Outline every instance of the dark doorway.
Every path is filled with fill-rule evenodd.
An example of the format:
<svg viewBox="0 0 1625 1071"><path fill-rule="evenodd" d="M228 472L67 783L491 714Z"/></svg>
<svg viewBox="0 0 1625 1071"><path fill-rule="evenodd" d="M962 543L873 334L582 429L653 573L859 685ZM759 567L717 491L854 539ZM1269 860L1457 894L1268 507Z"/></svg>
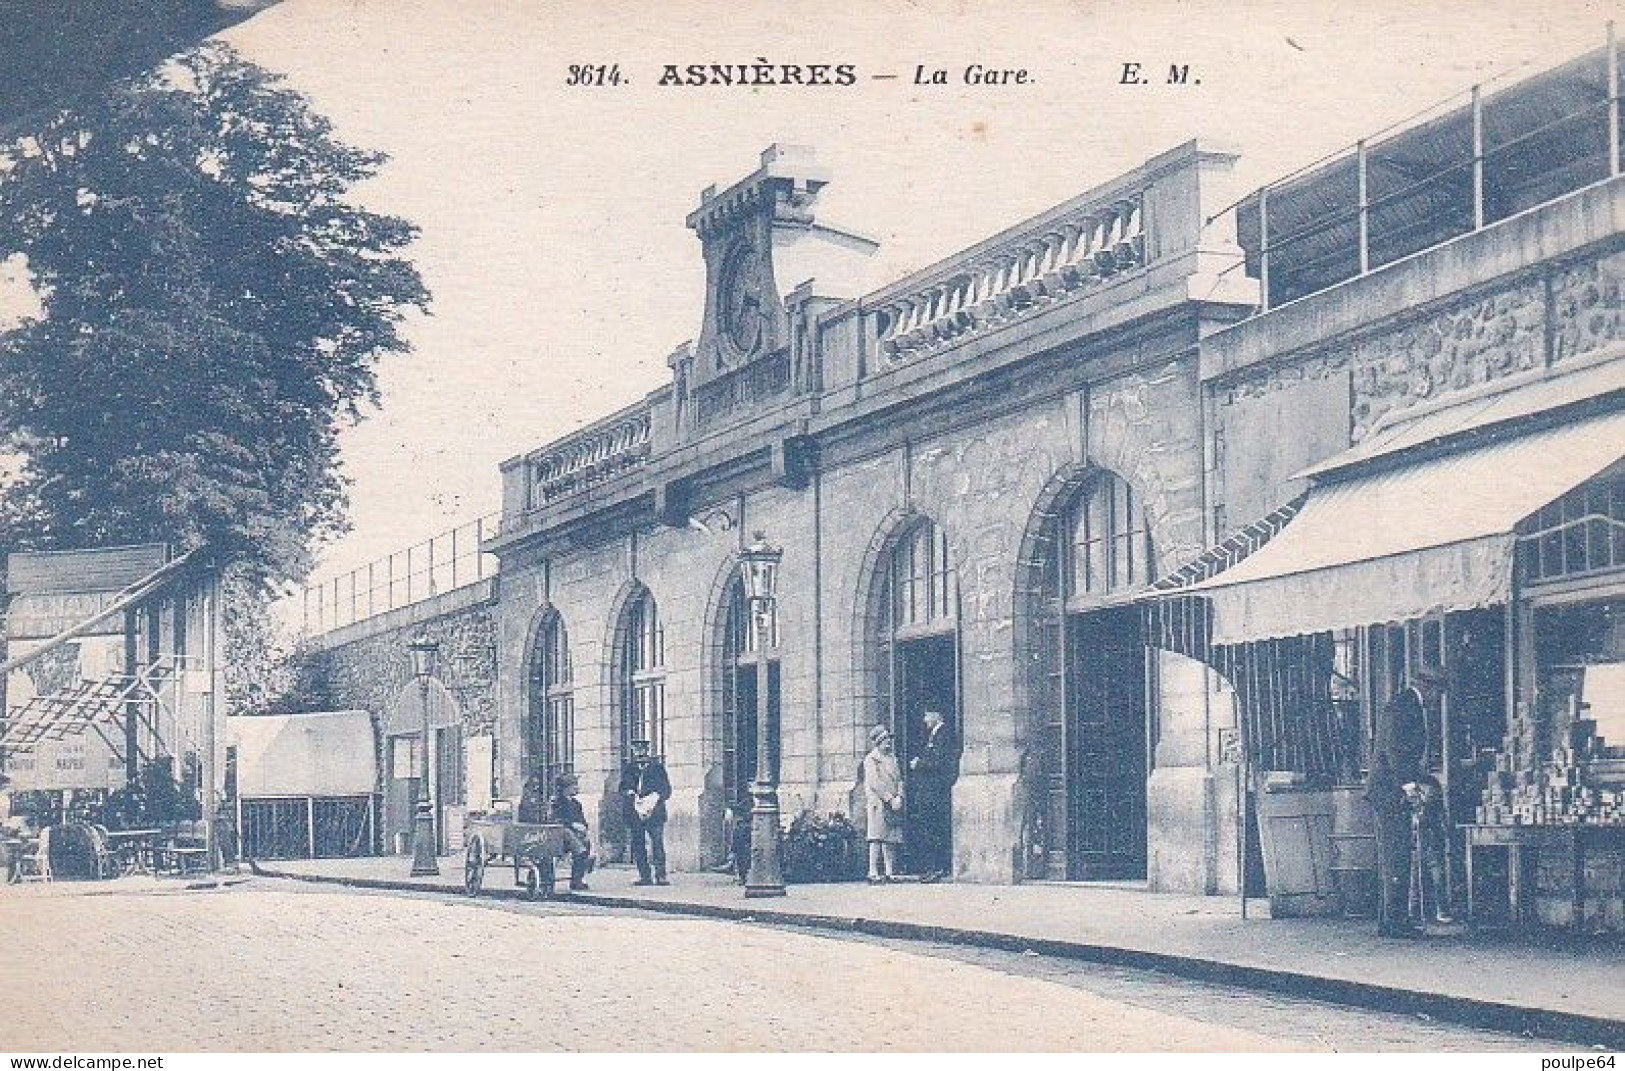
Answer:
<svg viewBox="0 0 1625 1071"><path fill-rule="evenodd" d="M757 667L753 660L740 662L733 670L732 688L726 698L733 708L726 712L727 726L732 732L725 740L725 787L729 801L741 799L757 776ZM778 778L780 748L779 733L779 663L771 660L768 665L769 751L775 782Z"/></svg>
<svg viewBox="0 0 1625 1071"><path fill-rule="evenodd" d="M1143 880L1146 875L1147 810L1146 806L1147 750L1144 658L1138 609L1130 606L1067 616L1067 762L1069 790L1069 878L1076 880Z"/></svg>
<svg viewBox="0 0 1625 1071"><path fill-rule="evenodd" d="M907 769L909 759L916 754L924 739L923 715L928 710L939 710L957 748L962 739L959 709L956 638L954 632L901 641L896 648L896 684L893 724L897 752L905 768L904 799L916 797L913 773ZM918 859L910 859L910 846L922 844L931 835L922 822L932 820L942 824L936 831L942 843L952 844L951 814L943 814L924 819L914 807L905 807L903 867L907 872L919 872Z"/></svg>

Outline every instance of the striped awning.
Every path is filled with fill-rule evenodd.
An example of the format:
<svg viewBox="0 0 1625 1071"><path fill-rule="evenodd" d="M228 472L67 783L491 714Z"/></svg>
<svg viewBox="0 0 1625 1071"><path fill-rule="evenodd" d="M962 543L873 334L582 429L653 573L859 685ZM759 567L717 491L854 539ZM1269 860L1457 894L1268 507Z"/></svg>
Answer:
<svg viewBox="0 0 1625 1071"><path fill-rule="evenodd" d="M1625 458L1625 411L1614 410L1523 433L1470 437L1448 453L1403 463L1342 469L1342 478L1314 485L1296 514L1269 541L1228 568L1166 593L1205 595L1213 605L1212 643L1228 644L1411 619L1438 612L1496 605L1509 599L1517 525L1545 505Z"/></svg>

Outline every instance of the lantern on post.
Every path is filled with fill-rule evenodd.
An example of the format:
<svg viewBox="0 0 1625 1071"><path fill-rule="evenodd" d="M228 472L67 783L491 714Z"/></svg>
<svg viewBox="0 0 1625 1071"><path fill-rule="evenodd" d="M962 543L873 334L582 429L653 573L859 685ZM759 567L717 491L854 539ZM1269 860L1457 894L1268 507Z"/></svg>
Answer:
<svg viewBox="0 0 1625 1071"><path fill-rule="evenodd" d="M757 643L756 730L757 772L752 788L751 849L745 891L747 898L783 896L786 892L780 855L781 822L777 790L777 772L773 766L770 742L777 737L777 726L769 728L768 719L774 715L768 702L770 656L776 644L774 629L776 590L782 549L770 545L762 532L756 532L754 542L740 552L741 580L749 602Z"/></svg>
<svg viewBox="0 0 1625 1071"><path fill-rule="evenodd" d="M413 861L410 877L439 875L433 802L430 794L429 775L430 720L429 701L429 683L435 673L439 643L420 633L408 643L412 675L418 684L422 719L421 726L419 773L413 824Z"/></svg>

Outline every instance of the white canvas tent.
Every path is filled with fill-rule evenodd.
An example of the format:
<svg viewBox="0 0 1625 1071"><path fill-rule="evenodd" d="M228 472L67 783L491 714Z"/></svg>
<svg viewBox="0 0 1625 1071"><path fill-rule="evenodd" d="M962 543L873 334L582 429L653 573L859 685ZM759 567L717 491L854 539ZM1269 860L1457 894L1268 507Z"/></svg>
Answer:
<svg viewBox="0 0 1625 1071"><path fill-rule="evenodd" d="M310 857L372 854L375 840L376 745L372 716L363 710L229 718L226 736L234 757L239 843L246 858Z"/></svg>

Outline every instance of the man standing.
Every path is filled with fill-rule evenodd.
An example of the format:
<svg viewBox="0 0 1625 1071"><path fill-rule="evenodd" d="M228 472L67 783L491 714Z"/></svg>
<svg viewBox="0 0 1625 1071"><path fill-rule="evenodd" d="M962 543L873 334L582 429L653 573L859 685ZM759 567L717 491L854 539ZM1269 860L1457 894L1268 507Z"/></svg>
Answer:
<svg viewBox="0 0 1625 1071"><path fill-rule="evenodd" d="M922 882L937 882L951 873L951 825L952 787L957 777L959 755L953 736L939 711L929 708L923 715L924 737L909 765L912 774L905 792L908 805L914 809L914 825L919 841L917 858Z"/></svg>
<svg viewBox="0 0 1625 1071"><path fill-rule="evenodd" d="M635 886L668 885L663 832L667 814L666 801L672 793L668 773L660 761L652 757L649 740L637 740L632 743L632 758L623 768L620 784L624 819L629 834L631 855L639 873Z"/></svg>
<svg viewBox="0 0 1625 1071"><path fill-rule="evenodd" d="M1378 934L1391 937L1413 937L1421 932L1408 915L1409 894L1412 858L1412 811L1408 795L1427 774L1426 757L1428 738L1426 708L1443 693L1443 677L1434 670L1422 670L1412 675L1410 683L1392 697L1377 715L1368 796L1376 817L1379 894Z"/></svg>

